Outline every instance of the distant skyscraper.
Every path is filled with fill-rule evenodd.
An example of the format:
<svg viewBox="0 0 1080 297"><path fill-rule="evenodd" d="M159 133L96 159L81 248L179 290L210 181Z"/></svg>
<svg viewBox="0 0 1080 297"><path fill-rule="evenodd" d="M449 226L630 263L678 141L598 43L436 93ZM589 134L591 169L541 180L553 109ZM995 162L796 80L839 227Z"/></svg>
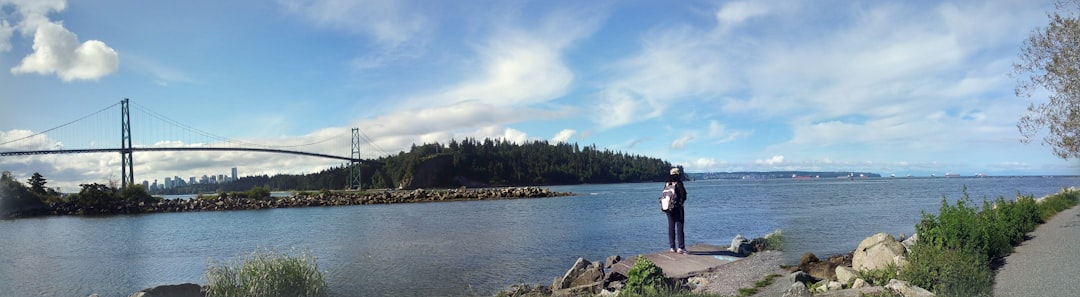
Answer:
<svg viewBox="0 0 1080 297"><path fill-rule="evenodd" d="M231 170L231 181L236 181L238 177L237 176L237 169L236 167L232 167Z"/></svg>

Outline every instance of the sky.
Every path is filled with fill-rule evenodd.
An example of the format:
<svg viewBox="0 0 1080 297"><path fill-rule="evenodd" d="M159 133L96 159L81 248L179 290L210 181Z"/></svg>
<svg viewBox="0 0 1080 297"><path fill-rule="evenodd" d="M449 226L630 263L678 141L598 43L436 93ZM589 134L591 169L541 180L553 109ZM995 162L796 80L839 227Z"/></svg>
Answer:
<svg viewBox="0 0 1080 297"><path fill-rule="evenodd" d="M1016 79L1008 75L1029 32L1046 24L1051 1L475 1L339 0L135 1L0 0L0 119L0 143L42 132L129 98L136 106L221 138L268 145L288 145L319 142L305 150L349 157L350 128L359 127L366 139L362 155L366 159L410 149L410 145L470 138L499 138L514 142L542 140L573 143L667 160L692 172L800 170L855 171L921 176L933 174L1045 175L1080 174L1080 161L1059 159L1041 142L1021 143L1016 124L1030 103L1045 100L1045 93L1022 99L1013 94ZM342 163L338 160L264 153L161 152L135 154L136 181L226 173L236 166L242 175L315 172ZM0 168L24 180L37 171L60 187L119 178L119 154L79 154L0 158ZM213 140L181 139L183 133L134 133L136 146L197 146ZM46 133L52 147L77 148L80 144ZM108 126L108 142L120 139L118 127ZM134 127L147 122L133 114Z"/></svg>

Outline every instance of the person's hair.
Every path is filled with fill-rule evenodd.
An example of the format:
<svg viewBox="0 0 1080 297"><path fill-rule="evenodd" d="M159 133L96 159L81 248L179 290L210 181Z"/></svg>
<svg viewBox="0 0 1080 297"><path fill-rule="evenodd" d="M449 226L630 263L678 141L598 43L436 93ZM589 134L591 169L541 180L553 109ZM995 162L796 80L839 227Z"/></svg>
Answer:
<svg viewBox="0 0 1080 297"><path fill-rule="evenodd" d="M674 175L669 175L667 178L667 182L675 182L680 181L682 180L681 175L682 174L676 174Z"/></svg>

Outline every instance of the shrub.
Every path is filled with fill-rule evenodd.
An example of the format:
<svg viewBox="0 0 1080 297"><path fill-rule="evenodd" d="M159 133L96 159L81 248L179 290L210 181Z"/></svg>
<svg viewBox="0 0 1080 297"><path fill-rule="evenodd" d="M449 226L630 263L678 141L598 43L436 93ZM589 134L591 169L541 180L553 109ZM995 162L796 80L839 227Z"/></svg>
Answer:
<svg viewBox="0 0 1080 297"><path fill-rule="evenodd" d="M639 256L632 267L628 272L626 284L619 296L656 296L669 289L668 282L661 268L657 266L651 261L643 256Z"/></svg>
<svg viewBox="0 0 1080 297"><path fill-rule="evenodd" d="M910 253L909 263L900 273L900 278L908 281L912 284L929 290L940 296L989 296L992 292L993 277L988 264L981 255L960 250L917 244Z"/></svg>
<svg viewBox="0 0 1080 297"><path fill-rule="evenodd" d="M267 250L257 250L241 260L228 263L212 262L206 273L208 284L206 297L242 296L326 296L324 275L318 270L317 259L305 251L298 257Z"/></svg>
<svg viewBox="0 0 1080 297"><path fill-rule="evenodd" d="M873 285L879 286L883 286L887 284L889 280L894 279L898 277L898 267L894 264L890 263L884 268L877 269L868 271L859 271L859 277L863 279L869 283Z"/></svg>

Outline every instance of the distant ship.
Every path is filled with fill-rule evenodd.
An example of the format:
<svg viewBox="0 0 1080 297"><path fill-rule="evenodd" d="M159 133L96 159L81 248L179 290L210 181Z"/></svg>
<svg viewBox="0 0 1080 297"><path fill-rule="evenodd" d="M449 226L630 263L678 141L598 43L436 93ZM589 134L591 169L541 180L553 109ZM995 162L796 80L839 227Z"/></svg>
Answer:
<svg viewBox="0 0 1080 297"><path fill-rule="evenodd" d="M797 180L804 180L812 178L809 176L800 176L796 174L792 174L792 179Z"/></svg>
<svg viewBox="0 0 1080 297"><path fill-rule="evenodd" d="M945 177L958 177L962 176L959 174L951 173L947 173L946 172Z"/></svg>

